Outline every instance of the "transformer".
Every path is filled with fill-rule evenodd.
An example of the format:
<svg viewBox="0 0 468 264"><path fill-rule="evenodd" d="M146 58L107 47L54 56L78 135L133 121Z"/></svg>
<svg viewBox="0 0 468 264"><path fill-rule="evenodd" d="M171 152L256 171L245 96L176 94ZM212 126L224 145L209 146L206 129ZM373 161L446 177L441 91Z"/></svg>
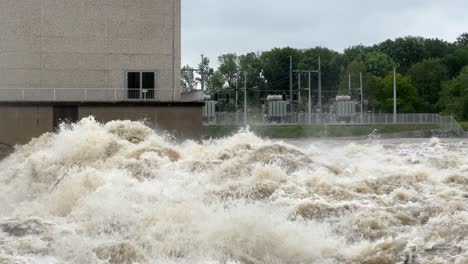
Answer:
<svg viewBox="0 0 468 264"><path fill-rule="evenodd" d="M289 102L283 100L283 96L281 95L269 95L267 98L267 107L268 105L267 114L267 118L269 122L277 122L279 123L284 122L288 115L288 110Z"/></svg>
<svg viewBox="0 0 468 264"><path fill-rule="evenodd" d="M356 107L357 103L356 102L351 100L351 96L337 96L335 105L336 117L337 121L340 122L344 121L349 123L351 120L356 114Z"/></svg>
<svg viewBox="0 0 468 264"><path fill-rule="evenodd" d="M217 101L210 100L206 100L208 101L205 101L205 105L203 108L203 118L205 122L210 122L214 120L216 116L216 107Z"/></svg>

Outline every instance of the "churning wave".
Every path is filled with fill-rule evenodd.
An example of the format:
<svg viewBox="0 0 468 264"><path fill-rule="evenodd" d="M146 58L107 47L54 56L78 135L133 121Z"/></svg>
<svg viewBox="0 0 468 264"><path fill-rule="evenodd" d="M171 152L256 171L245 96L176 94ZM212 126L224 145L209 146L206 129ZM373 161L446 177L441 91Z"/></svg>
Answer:
<svg viewBox="0 0 468 264"><path fill-rule="evenodd" d="M7 158L0 162L0 263L299 263L468 263L468 143L443 143L436 139L420 143L390 143L369 141L361 143L302 142L301 146L293 146L282 142L262 139L245 130L229 138L200 143L191 141L178 143L139 122L119 121L101 124L90 117L75 124L62 127L59 133L44 135L17 149Z"/></svg>

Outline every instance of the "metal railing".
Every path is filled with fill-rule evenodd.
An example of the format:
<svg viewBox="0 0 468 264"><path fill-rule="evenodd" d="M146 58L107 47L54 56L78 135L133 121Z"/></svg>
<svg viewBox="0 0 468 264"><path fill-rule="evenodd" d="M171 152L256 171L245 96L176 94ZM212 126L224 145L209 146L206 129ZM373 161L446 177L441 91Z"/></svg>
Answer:
<svg viewBox="0 0 468 264"><path fill-rule="evenodd" d="M111 88L0 88L0 102L11 101L16 102L39 101L58 101L62 102L75 101L85 102L86 101L168 101L172 101L180 99L180 91L175 91L172 89L133 89Z"/></svg>
<svg viewBox="0 0 468 264"><path fill-rule="evenodd" d="M304 112L289 114L279 117L269 117L259 111L252 110L247 113L247 121L244 120L245 116L243 112L236 113L228 112L216 113L210 116L204 116L204 125L243 125L247 124L252 125L315 125L319 124L332 125L346 124L351 125L388 125L392 124L405 125L434 125L443 131L450 131L458 136L465 137L466 133L453 116L442 116L438 114L420 114L416 113L408 114L396 114L396 121L393 114L379 114L367 113L362 115L358 114L349 117L343 118L331 113L315 113L310 116Z"/></svg>

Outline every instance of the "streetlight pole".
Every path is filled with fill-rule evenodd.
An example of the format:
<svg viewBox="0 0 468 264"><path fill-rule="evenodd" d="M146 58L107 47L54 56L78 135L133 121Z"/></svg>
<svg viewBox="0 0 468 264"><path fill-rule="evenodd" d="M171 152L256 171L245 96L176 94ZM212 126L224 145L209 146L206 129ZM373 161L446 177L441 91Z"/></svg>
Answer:
<svg viewBox="0 0 468 264"><path fill-rule="evenodd" d="M321 69L321 58L319 55L319 60L318 77L318 101L319 111L321 114L322 110L322 86Z"/></svg>
<svg viewBox="0 0 468 264"><path fill-rule="evenodd" d="M363 102L364 104L363 99L363 77L361 72L360 74L360 102L361 108L360 106L361 114L361 123L363 123Z"/></svg>
<svg viewBox="0 0 468 264"><path fill-rule="evenodd" d="M204 56L202 53L201 58L201 65L200 69L201 81L201 90L204 91L205 91L205 84L204 69L203 64L204 66Z"/></svg>
<svg viewBox="0 0 468 264"><path fill-rule="evenodd" d="M301 100L301 73L298 73L298 102L302 101Z"/></svg>
<svg viewBox="0 0 468 264"><path fill-rule="evenodd" d="M239 124L238 105L239 102L238 97L238 84L239 78L239 74L237 71L236 78L236 82L235 99L235 103L236 119L236 124Z"/></svg>
<svg viewBox="0 0 468 264"><path fill-rule="evenodd" d="M291 55L290 57L290 74L289 78L290 84L290 101L292 105L293 99L293 60Z"/></svg>
<svg viewBox="0 0 468 264"><path fill-rule="evenodd" d="M311 93L311 73L309 70L308 77L309 84L308 91L308 124L311 124L311 114L312 110Z"/></svg>
<svg viewBox="0 0 468 264"><path fill-rule="evenodd" d="M350 97L352 93L351 90L351 75L349 72L348 85L348 91Z"/></svg>
<svg viewBox="0 0 468 264"><path fill-rule="evenodd" d="M396 67L394 67L394 101L394 108L393 117L393 121L396 125L397 121L397 92L396 75Z"/></svg>
<svg viewBox="0 0 468 264"><path fill-rule="evenodd" d="M244 73L244 124L247 125L247 73Z"/></svg>

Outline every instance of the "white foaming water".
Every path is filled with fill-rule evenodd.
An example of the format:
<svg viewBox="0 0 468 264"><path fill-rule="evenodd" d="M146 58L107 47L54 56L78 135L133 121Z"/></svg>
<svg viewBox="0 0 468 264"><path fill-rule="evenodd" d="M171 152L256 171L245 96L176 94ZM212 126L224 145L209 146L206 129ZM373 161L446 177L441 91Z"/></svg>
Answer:
<svg viewBox="0 0 468 264"><path fill-rule="evenodd" d="M373 140L355 143L341 141L294 142L290 145L282 142L264 140L247 131L241 132L229 138L198 143L194 142L175 143L140 123L122 120L100 125L90 117L55 134L47 134L19 148L0 164L0 263L305 263L468 263L468 163L466 142L442 142L436 139L410 143Z"/></svg>

